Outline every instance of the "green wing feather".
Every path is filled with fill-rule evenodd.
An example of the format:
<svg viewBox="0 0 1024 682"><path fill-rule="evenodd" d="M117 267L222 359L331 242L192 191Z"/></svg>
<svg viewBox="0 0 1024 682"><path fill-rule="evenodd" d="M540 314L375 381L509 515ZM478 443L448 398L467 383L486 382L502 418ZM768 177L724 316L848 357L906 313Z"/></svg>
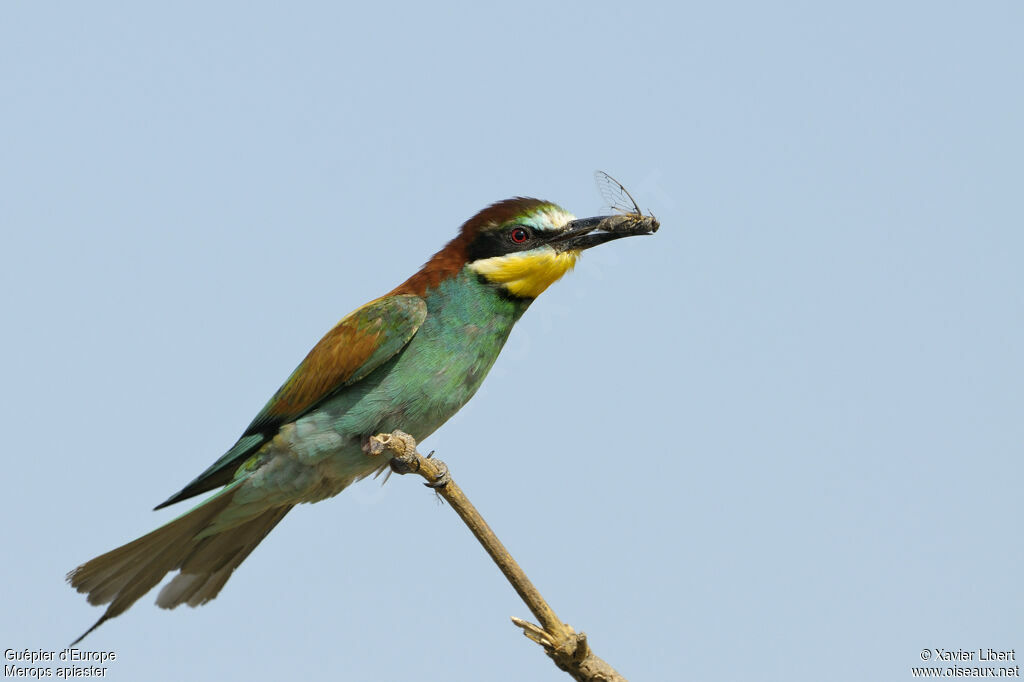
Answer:
<svg viewBox="0 0 1024 682"><path fill-rule="evenodd" d="M427 314L426 302L416 295L389 295L370 302L345 317L321 339L250 424L236 444L211 466L183 489L155 508L158 509L226 484L232 479L237 468L254 452L277 433L281 426L297 419L335 392L360 380L401 351L417 331Z"/></svg>

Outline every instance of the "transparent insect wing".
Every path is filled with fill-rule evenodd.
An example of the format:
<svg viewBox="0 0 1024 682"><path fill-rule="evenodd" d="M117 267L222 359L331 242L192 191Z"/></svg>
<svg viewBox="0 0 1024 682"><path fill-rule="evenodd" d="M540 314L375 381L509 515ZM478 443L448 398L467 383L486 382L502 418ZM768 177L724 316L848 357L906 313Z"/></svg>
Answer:
<svg viewBox="0 0 1024 682"><path fill-rule="evenodd" d="M614 213L642 215L637 203L621 183L603 171L595 171L595 180L599 191L608 208Z"/></svg>

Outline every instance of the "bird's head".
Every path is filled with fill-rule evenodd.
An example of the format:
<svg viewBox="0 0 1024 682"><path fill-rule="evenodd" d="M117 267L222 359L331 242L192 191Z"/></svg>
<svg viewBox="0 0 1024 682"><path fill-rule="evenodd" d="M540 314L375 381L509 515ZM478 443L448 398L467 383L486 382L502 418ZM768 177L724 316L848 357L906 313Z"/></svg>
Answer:
<svg viewBox="0 0 1024 682"><path fill-rule="evenodd" d="M534 299L572 268L583 250L626 236L652 233L658 229L658 220L635 215L603 216L579 219L553 203L531 198L517 197L490 205L464 223L458 236L424 265L422 269L393 292L420 294L466 268L513 297Z"/></svg>

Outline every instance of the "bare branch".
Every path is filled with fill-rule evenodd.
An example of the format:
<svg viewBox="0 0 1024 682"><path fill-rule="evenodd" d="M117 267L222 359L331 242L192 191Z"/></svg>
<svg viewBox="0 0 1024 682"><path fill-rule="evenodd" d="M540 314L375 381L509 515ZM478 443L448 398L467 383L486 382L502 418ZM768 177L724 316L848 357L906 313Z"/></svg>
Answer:
<svg viewBox="0 0 1024 682"><path fill-rule="evenodd" d="M436 490L451 506L473 533L541 624L538 626L518 618L512 618L513 623L522 629L525 636L542 646L558 667L580 682L625 682L625 678L590 650L585 633L576 633L573 628L559 619L494 533L452 479L444 462L418 453L415 438L403 432L395 431L390 434L378 434L370 439L370 454L381 456L386 450L392 452L391 467L397 474L418 473L427 480L426 485Z"/></svg>

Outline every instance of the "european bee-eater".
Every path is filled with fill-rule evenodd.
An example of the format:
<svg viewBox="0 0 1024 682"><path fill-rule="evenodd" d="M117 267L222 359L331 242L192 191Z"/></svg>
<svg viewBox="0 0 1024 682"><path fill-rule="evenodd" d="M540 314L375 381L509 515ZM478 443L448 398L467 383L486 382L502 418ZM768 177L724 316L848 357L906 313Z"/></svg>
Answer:
<svg viewBox="0 0 1024 682"><path fill-rule="evenodd" d="M654 232L658 221L637 215L578 219L551 202L519 197L492 204L464 223L458 235L403 284L347 315L320 340L224 455L157 509L217 488L221 489L188 512L144 536L81 565L68 574L68 581L93 604L110 603L103 615L78 641L106 620L122 613L172 571L180 571L159 593L156 604L164 608L201 605L215 597L238 566L295 505L333 497L355 481L383 469L388 463L366 452L370 436L399 429L422 441L452 416L476 393L516 322L536 297L573 267L582 250L624 236Z"/></svg>

